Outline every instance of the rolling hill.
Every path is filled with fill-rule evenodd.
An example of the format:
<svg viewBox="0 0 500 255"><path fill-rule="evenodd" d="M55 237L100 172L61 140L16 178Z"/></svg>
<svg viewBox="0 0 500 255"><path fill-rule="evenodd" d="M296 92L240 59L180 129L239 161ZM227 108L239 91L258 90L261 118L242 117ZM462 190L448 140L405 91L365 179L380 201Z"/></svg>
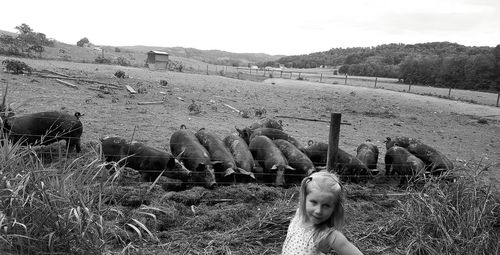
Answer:
<svg viewBox="0 0 500 255"><path fill-rule="evenodd" d="M173 60L184 62L192 62L191 65L194 65L200 62L217 65L240 66L246 66L260 62L275 61L284 55L270 55L262 53L234 53L217 50L201 50L193 48L152 46L110 46L90 44L85 47L80 47L70 44L63 43L55 40L54 47L45 47L42 58L53 59L61 59L69 61L84 62L94 62L96 58L100 56L114 60L121 57L129 61L132 66L143 66L146 59L146 52L153 50L158 50L168 52ZM0 34L3 34L14 37L18 34L2 30L0 30Z"/></svg>

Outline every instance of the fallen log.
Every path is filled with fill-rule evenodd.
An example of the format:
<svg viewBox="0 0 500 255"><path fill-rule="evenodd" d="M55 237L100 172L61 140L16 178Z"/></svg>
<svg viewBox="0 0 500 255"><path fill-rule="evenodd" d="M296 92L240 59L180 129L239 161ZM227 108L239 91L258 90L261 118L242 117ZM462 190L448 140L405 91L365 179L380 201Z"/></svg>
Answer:
<svg viewBox="0 0 500 255"><path fill-rule="evenodd" d="M330 123L330 121L326 120L316 119L304 118L300 117L286 116L280 115L278 116L274 116L277 118L284 118L295 119L299 120L312 121L321 122ZM340 124L348 125L352 125L351 123L345 122L341 122Z"/></svg>
<svg viewBox="0 0 500 255"><path fill-rule="evenodd" d="M42 70L41 71L41 72L45 72L50 73L61 76L68 78L70 76L65 74L64 74L49 70L44 69Z"/></svg>
<svg viewBox="0 0 500 255"><path fill-rule="evenodd" d="M103 82L98 81L94 80L85 79L73 77L63 77L59 75L51 75L35 74L36 76L44 78L53 78L58 79L71 80L80 82L95 83L107 86L109 86L116 89L121 89L121 87L117 85L109 83Z"/></svg>
<svg viewBox="0 0 500 255"><path fill-rule="evenodd" d="M126 89L130 92L128 93L134 94L138 93L130 86L129 85L125 85Z"/></svg>
<svg viewBox="0 0 500 255"><path fill-rule="evenodd" d="M231 109L237 112L238 113L242 112L241 111L232 106L225 103L222 103L222 104Z"/></svg>
<svg viewBox="0 0 500 255"><path fill-rule="evenodd" d="M64 85L77 89L78 87L75 85L69 82L64 81L59 79L55 79L56 81Z"/></svg>
<svg viewBox="0 0 500 255"><path fill-rule="evenodd" d="M162 104L165 102L161 101L154 101L152 102L137 102L138 105L151 105Z"/></svg>

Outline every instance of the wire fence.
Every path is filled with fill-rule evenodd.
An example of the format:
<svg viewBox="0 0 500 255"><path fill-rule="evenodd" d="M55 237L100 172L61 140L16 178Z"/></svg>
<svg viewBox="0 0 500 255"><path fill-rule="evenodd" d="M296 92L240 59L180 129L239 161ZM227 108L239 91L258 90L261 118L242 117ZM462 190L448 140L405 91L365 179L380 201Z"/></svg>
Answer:
<svg viewBox="0 0 500 255"><path fill-rule="evenodd" d="M315 71L309 71L298 69L262 69L243 67L239 67L216 65L209 64L203 65L200 64L196 65L186 63L183 71L200 74L212 75L229 76L240 79L246 78L246 76L250 76L258 80L263 80L271 78L290 79L301 80L328 84L337 85L345 85L367 87L403 92L436 97L498 107L500 103L500 91L476 91L453 88L435 87L422 85L408 84L404 84L399 80L394 78L370 77L340 75L336 73L336 70L330 69L315 69Z"/></svg>
<svg viewBox="0 0 500 255"><path fill-rule="evenodd" d="M172 153L165 149L160 149L147 146L141 143L136 143L140 145L133 150L131 145L135 143L128 143L124 146L122 146L118 143L114 143L112 147L107 149L109 152L104 152L101 145L99 143L98 152L104 161L108 158L113 158L108 162L118 161L122 165L126 165L131 162L150 161L158 160L159 162L169 156L161 153ZM36 143L30 143L30 146L37 146L44 145L45 142L52 143L57 138L59 140L79 138L72 136L50 136L48 137L37 135L26 134L21 137L33 137L40 138ZM308 154L320 155L323 160L319 162L315 161L311 161L314 165L314 169L326 169L326 164L327 152L323 150L309 150ZM337 162L335 168L353 168L360 170L367 166L365 166L350 162L350 158L348 162ZM180 155L172 155L172 157L184 161L204 162L208 159L205 157L188 157ZM299 161L293 161L293 159L287 158L283 155L289 165L308 165L307 159L302 159ZM172 172L179 173L179 170L157 169L135 169L144 172L159 172L163 171L166 173ZM260 165L259 160L252 158L257 167L261 169L259 174L266 175L266 170ZM409 167L409 164L398 164L392 163L391 166L396 167ZM235 158L223 159L221 163L225 164ZM6 144L3 137L0 142L0 147ZM355 175L342 175L348 177L359 177L359 173ZM268 148L253 148L253 150L265 150ZM292 177L296 175L294 173L289 171L288 175ZM221 161L219 158L215 159L210 158L209 163L213 160ZM23 144L23 139L19 139L18 143ZM380 167L376 168L384 168L384 166L379 163ZM298 174L295 176L301 176L304 174ZM310 158L305 154L304 152L305 157ZM186 144L181 144L179 145L183 146ZM353 154L349 156L355 157ZM229 148L226 149L230 152Z"/></svg>

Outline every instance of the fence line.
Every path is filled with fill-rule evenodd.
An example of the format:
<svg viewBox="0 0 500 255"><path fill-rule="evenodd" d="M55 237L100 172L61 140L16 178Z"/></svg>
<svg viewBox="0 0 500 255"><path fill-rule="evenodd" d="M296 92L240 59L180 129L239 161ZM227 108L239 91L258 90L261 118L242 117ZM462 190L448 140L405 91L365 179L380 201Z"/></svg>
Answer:
<svg viewBox="0 0 500 255"><path fill-rule="evenodd" d="M186 64L184 70L188 72L201 73L208 75L221 75L236 74L238 79L240 74L247 74L255 77L270 78L278 78L304 80L322 83L351 85L356 86L370 87L395 91L412 93L422 95L433 96L472 103L499 107L500 103L500 91L496 92L487 92L441 87L434 87L422 85L408 84L404 84L393 78L369 77L341 75L335 75L333 71L317 72L297 70L265 69L258 69L246 67L238 67L208 64L202 67L201 65L193 66Z"/></svg>

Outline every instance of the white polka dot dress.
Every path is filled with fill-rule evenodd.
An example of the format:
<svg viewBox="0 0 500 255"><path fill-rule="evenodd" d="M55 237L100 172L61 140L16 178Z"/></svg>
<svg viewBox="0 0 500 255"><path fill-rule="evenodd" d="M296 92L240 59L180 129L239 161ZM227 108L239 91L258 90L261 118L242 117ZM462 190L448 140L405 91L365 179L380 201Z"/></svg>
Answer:
<svg viewBox="0 0 500 255"><path fill-rule="evenodd" d="M288 227L287 236L283 245L282 251L282 255L318 255L323 254L315 249L312 237L312 229L308 228L304 228L295 216Z"/></svg>

